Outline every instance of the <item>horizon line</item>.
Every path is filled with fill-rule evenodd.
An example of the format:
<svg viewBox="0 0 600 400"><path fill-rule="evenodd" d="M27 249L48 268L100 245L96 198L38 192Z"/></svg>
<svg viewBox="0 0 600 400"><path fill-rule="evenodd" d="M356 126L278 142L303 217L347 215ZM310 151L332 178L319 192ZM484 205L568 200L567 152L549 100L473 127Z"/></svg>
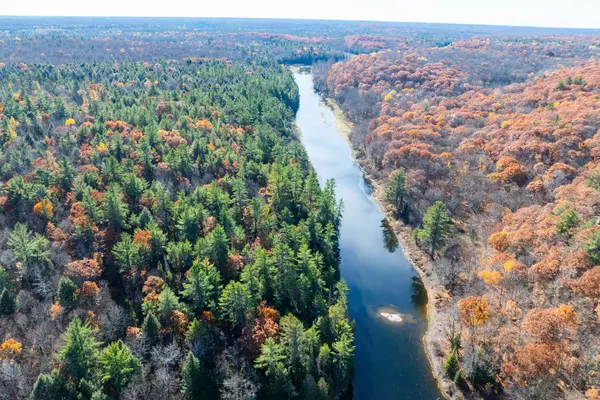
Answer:
<svg viewBox="0 0 600 400"><path fill-rule="evenodd" d="M588 27L530 25L488 24L484 23L442 22L420 21L365 20L355 19L306 18L272 17L237 17L209 16L148 16L138 15L134 16L128 15L0 15L0 18L19 18L26 19L30 18L34 19L39 18L61 18L70 19L85 18L118 19L122 18L145 19L186 19L190 20L194 19L201 20L215 19L226 20L264 20L287 21L306 21L360 23L417 24L442 25L465 26L511 28L548 29L555 30L572 30L597 31L600 35L600 26L596 28Z"/></svg>

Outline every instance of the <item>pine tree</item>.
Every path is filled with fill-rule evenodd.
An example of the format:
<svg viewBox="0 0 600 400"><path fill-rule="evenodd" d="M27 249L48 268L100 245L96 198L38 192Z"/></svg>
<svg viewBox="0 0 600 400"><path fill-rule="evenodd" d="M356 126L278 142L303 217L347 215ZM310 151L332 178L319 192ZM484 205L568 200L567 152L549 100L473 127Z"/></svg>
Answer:
<svg viewBox="0 0 600 400"><path fill-rule="evenodd" d="M333 358L335 373L336 388L338 393L344 391L349 385L353 376L354 365L353 362L354 351L355 347L352 342L352 335L348 334L343 334L338 341L334 342L332 346L333 350Z"/></svg>
<svg viewBox="0 0 600 400"><path fill-rule="evenodd" d="M256 359L255 364L256 368L264 369L266 377L265 398L270 398L274 399L281 398L287 398L293 389L288 370L285 365L286 360L286 356L282 345L277 343L271 338L267 338L261 349L261 355Z"/></svg>
<svg viewBox="0 0 600 400"><path fill-rule="evenodd" d="M103 207L104 215L108 223L115 231L119 232L128 227L127 222L126 223L129 210L123 199L123 194L118 185L111 185L106 192L102 203Z"/></svg>
<svg viewBox="0 0 600 400"><path fill-rule="evenodd" d="M121 239L113 248L112 252L115 257L116 264L117 264L121 273L125 273L131 270L135 267L141 266L142 262L142 257L139 244L133 242L130 235L124 233L121 237Z"/></svg>
<svg viewBox="0 0 600 400"><path fill-rule="evenodd" d="M329 385L326 380L322 377L318 380L317 387L317 396L318 400L329 400L330 398L330 393Z"/></svg>
<svg viewBox="0 0 600 400"><path fill-rule="evenodd" d="M207 309L215 309L218 302L218 298L221 287L221 278L219 273L213 265L206 259L201 262L196 261L186 275L186 280L184 283L184 288L182 295L190 301L191 310L198 313L205 311Z"/></svg>
<svg viewBox="0 0 600 400"><path fill-rule="evenodd" d="M600 264L600 228L590 235L589 239L585 245L585 250L589 255L595 265Z"/></svg>
<svg viewBox="0 0 600 400"><path fill-rule="evenodd" d="M292 314L288 314L280 320L281 333L280 338L280 342L284 349L286 357L286 363L289 367L291 375L295 383L301 384L304 380L308 371L310 360L310 347L307 335L302 322Z"/></svg>
<svg viewBox="0 0 600 400"><path fill-rule="evenodd" d="M304 400L317 400L318 396L317 385L313 376L312 375L308 375L303 384L300 393L300 398Z"/></svg>
<svg viewBox="0 0 600 400"><path fill-rule="evenodd" d="M224 289L220 298L219 303L222 317L228 320L235 326L240 326L245 322L246 313L251 307L251 295L247 287L242 282L231 281Z"/></svg>
<svg viewBox="0 0 600 400"><path fill-rule="evenodd" d="M40 374L37 379L33 387L31 395L31 400L63 400L71 397L74 391L74 389L64 377L60 375L58 371L54 369L51 374Z"/></svg>
<svg viewBox="0 0 600 400"><path fill-rule="evenodd" d="M159 296L158 303L158 313L163 322L169 318L172 311L178 310L180 308L179 299L168 286L165 286Z"/></svg>
<svg viewBox="0 0 600 400"><path fill-rule="evenodd" d="M459 373L460 367L458 357L456 351L452 351L447 358L444 363L444 369L446 373L450 379L455 379L457 373Z"/></svg>
<svg viewBox="0 0 600 400"><path fill-rule="evenodd" d="M210 372L190 351L184 362L181 373L181 390L184 400L199 400L213 398L214 392L213 384L210 376Z"/></svg>
<svg viewBox="0 0 600 400"><path fill-rule="evenodd" d="M224 229L221 225L217 225L214 230L210 233L208 237L211 248L211 260L220 270L226 265L229 249L229 240L226 233Z"/></svg>
<svg viewBox="0 0 600 400"><path fill-rule="evenodd" d="M142 325L142 331L145 339L151 346L155 345L158 341L160 337L160 331L161 327L160 323L153 313L148 313L145 318Z"/></svg>
<svg viewBox="0 0 600 400"><path fill-rule="evenodd" d="M130 349L120 340L112 343L104 349L100 355L99 360L101 367L101 380L107 389L108 393L114 393L118 399L122 390L129 382L133 375L140 372L141 368L141 362L132 354Z"/></svg>
<svg viewBox="0 0 600 400"><path fill-rule="evenodd" d="M59 283L57 296L61 305L67 310L71 309L75 307L77 303L77 287L71 279L67 276L63 276Z"/></svg>
<svg viewBox="0 0 600 400"><path fill-rule="evenodd" d="M577 227L580 220L578 215L575 209L571 209L562 213L559 219L556 224L557 233L563 236L570 236L570 230Z"/></svg>
<svg viewBox="0 0 600 400"><path fill-rule="evenodd" d="M94 376L94 373L98 365L98 360L99 354L98 350L99 344L95 338L92 330L87 324L83 324L79 318L75 318L68 327L65 336L65 345L61 350L58 355L59 360L63 362L66 369L75 381Z"/></svg>
<svg viewBox="0 0 600 400"><path fill-rule="evenodd" d="M148 184L146 180L138 177L134 173L130 173L125 175L123 182L123 190L130 200L130 203L135 207L138 203L142 195L146 190L148 188Z"/></svg>
<svg viewBox="0 0 600 400"><path fill-rule="evenodd" d="M453 224L450 216L444 204L440 201L436 201L427 211L423 220L423 228L418 231L418 239L425 244L429 246L430 250L430 257L433 258L435 251L442 247L447 239L453 231Z"/></svg>
<svg viewBox="0 0 600 400"><path fill-rule="evenodd" d="M12 294L4 287L0 296L0 316L14 314L16 311L16 302Z"/></svg>
<svg viewBox="0 0 600 400"><path fill-rule="evenodd" d="M406 190L405 186L406 182L406 178L405 174L401 171L396 171L390 175L385 194L386 199L388 203L392 205L395 209L396 216L398 217L405 214L406 206Z"/></svg>
<svg viewBox="0 0 600 400"><path fill-rule="evenodd" d="M72 182L75 177L76 171L71 161L64 157L59 163L59 171L58 180L60 185L66 193L71 190Z"/></svg>

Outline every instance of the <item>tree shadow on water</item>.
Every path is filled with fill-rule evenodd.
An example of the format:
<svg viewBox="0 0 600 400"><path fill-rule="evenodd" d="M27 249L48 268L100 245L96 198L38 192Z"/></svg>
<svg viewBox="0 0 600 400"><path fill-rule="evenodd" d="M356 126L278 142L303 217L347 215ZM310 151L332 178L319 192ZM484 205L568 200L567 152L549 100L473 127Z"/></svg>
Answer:
<svg viewBox="0 0 600 400"><path fill-rule="evenodd" d="M382 229L384 246L390 253L394 253L398 249L399 245L398 239L388 220L384 218L381 223L381 227Z"/></svg>

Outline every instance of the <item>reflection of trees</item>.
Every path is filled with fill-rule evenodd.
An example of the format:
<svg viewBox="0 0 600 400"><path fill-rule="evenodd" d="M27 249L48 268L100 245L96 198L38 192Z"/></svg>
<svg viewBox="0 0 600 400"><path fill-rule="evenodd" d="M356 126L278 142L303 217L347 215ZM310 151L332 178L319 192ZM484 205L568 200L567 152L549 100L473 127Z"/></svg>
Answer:
<svg viewBox="0 0 600 400"><path fill-rule="evenodd" d="M396 235L388 221L384 218L382 221L381 226L383 234L384 244L385 248L391 253L395 252L399 246L398 239Z"/></svg>
<svg viewBox="0 0 600 400"><path fill-rule="evenodd" d="M422 281L419 276L412 276L412 288L411 301L416 310L422 315L426 315L426 308L428 300L427 293L426 289Z"/></svg>

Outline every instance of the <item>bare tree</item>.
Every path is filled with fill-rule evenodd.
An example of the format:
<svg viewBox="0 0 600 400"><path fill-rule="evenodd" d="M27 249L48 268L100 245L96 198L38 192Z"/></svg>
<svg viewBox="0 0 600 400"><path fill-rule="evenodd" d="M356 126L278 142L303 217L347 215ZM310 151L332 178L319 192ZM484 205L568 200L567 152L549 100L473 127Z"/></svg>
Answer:
<svg viewBox="0 0 600 400"><path fill-rule="evenodd" d="M220 392L222 400L252 400L256 398L257 388L255 384L240 373L231 373L229 377L224 380Z"/></svg>

